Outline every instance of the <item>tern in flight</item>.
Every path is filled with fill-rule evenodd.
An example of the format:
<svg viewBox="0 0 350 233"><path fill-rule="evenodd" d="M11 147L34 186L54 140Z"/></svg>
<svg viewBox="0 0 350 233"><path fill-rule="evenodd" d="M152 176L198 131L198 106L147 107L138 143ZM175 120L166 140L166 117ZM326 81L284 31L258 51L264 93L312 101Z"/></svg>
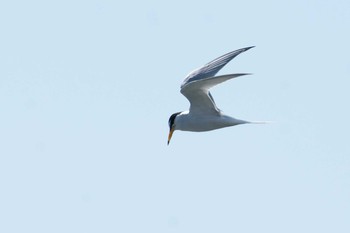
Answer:
<svg viewBox="0 0 350 233"><path fill-rule="evenodd" d="M265 123L263 122L254 122L237 119L230 116L226 115L217 107L209 89L214 86L230 79L249 74L245 73L229 74L226 75L215 76L225 65L238 55L254 47L252 46L233 51L219 57L199 68L191 72L184 80L181 86L181 93L187 98L190 103L190 107L189 111L183 111L175 113L171 115L168 122L170 130L168 137L168 145L175 130L199 132L208 131L241 124L252 123Z"/></svg>

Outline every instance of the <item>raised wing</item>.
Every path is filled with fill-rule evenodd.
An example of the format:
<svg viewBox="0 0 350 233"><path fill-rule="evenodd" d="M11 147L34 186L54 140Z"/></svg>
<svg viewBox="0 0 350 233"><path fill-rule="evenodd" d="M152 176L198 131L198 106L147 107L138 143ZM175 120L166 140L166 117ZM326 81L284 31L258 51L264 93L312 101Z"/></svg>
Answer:
<svg viewBox="0 0 350 233"><path fill-rule="evenodd" d="M203 66L193 71L189 74L187 76L183 82L181 86L181 88L190 83L194 81L203 79L215 76L215 74L234 58L241 53L246 51L254 47L255 46L250 46L252 47L248 47L236 50L228 53L217 58Z"/></svg>
<svg viewBox="0 0 350 233"><path fill-rule="evenodd" d="M230 79L238 77L244 75L248 75L244 73L238 74L231 74L213 77L192 81L181 88L181 93L189 100L190 104L190 112L193 114L219 114L220 112L215 103L214 100L209 91L210 88L214 86Z"/></svg>

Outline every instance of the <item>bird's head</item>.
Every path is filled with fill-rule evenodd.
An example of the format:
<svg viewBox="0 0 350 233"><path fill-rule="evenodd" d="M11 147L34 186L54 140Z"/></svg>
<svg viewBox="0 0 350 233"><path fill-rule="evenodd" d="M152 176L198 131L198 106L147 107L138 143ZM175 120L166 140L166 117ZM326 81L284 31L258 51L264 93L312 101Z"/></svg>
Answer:
<svg viewBox="0 0 350 233"><path fill-rule="evenodd" d="M172 135L176 128L175 122L175 118L182 112L179 112L172 114L170 117L168 122L169 128L170 129L169 132L167 144L169 145L170 141L172 137Z"/></svg>

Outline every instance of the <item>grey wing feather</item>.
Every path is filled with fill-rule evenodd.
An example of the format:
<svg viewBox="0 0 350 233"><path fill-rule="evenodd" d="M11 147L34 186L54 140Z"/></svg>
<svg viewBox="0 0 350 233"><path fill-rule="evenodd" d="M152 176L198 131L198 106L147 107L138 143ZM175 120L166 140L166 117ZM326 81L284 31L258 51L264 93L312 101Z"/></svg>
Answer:
<svg viewBox="0 0 350 233"><path fill-rule="evenodd" d="M203 66L193 71L189 74L187 76L183 82L181 86L181 88L187 84L194 81L207 78L212 77L229 62L234 58L241 53L246 51L254 47L255 46L250 46L252 47L248 47L236 50L228 53L217 58Z"/></svg>
<svg viewBox="0 0 350 233"><path fill-rule="evenodd" d="M208 95L212 102L215 104L214 98L213 97L209 91L208 90Z"/></svg>
<svg viewBox="0 0 350 233"><path fill-rule="evenodd" d="M195 81L189 83L181 89L181 93L189 100L190 104L190 111L194 114L216 114L221 113L219 109L216 105L213 98L210 93L209 89L214 86L230 79L238 77L244 75L249 75L245 73L241 73L239 74L231 74L213 77L203 79Z"/></svg>

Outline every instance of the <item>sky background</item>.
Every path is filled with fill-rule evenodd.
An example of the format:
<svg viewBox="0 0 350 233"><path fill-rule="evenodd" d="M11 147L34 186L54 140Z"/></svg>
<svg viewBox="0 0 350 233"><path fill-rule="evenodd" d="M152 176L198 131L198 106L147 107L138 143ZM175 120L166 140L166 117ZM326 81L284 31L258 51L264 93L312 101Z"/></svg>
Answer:
<svg viewBox="0 0 350 233"><path fill-rule="evenodd" d="M71 233L116 232L189 233L230 232L303 233L350 232L350 148L349 137L350 125L349 94L350 78L350 2L345 0L323 1L310 0L280 1L123 1L19 1L1 1L0 9L0 232ZM218 106L227 114L241 119L274 121L266 125L244 125L203 133L175 131L170 146L166 145L168 130L168 118L172 113L188 109L189 103L179 92L180 83L190 71L227 52L252 45L256 47L236 57L218 74L246 72L255 74L232 80L214 88L212 92Z"/></svg>

